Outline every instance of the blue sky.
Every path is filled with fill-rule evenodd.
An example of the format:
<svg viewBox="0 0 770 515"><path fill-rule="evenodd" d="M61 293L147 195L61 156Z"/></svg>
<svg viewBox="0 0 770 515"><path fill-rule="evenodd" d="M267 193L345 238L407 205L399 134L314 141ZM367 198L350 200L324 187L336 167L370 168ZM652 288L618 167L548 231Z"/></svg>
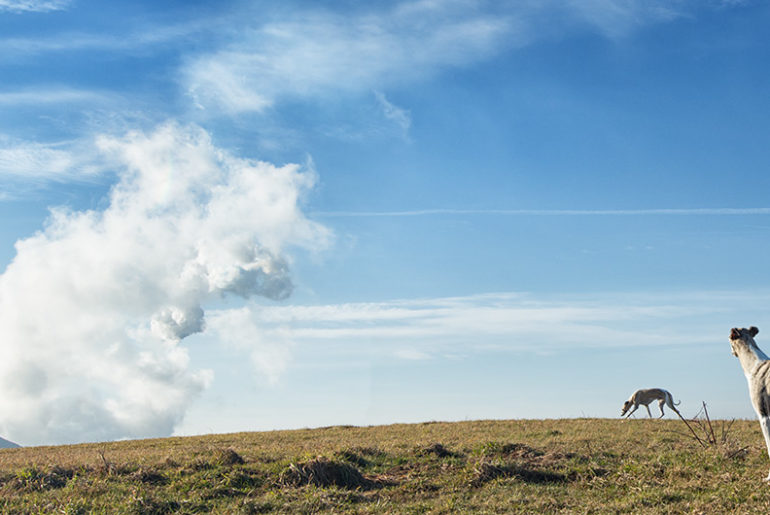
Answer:
<svg viewBox="0 0 770 515"><path fill-rule="evenodd" d="M716 418L753 417L744 380L726 340L731 327L757 325L761 347L770 299L768 169L770 141L768 5L757 1L513 1L419 0L396 2L94 2L78 0L0 0L0 388L0 436L27 445L247 430L487 418L614 417L635 388L669 388L689 416L705 401Z"/></svg>

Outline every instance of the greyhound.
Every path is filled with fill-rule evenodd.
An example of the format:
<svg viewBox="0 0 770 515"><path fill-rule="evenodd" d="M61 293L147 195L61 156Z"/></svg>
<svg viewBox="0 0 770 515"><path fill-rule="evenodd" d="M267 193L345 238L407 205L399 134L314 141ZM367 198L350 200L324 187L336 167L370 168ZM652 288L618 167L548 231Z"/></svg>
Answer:
<svg viewBox="0 0 770 515"><path fill-rule="evenodd" d="M754 326L747 328L731 328L730 341L733 355L739 359L747 381L752 404L757 414L768 451L770 456L770 359L757 345L754 340L759 330ZM770 474L763 480L770 481Z"/></svg>
<svg viewBox="0 0 770 515"><path fill-rule="evenodd" d="M674 403L671 393L666 390L658 388L642 389L636 391L632 395L624 404L621 413L621 417L625 415L628 417L637 410L640 404L644 404L651 419L652 417L649 407L650 403L656 400L659 402L659 408L661 412L660 418L664 417L664 412L663 408L664 404L668 406L674 411L681 416L675 406L679 405L682 402ZM633 406L633 408L629 413L628 411Z"/></svg>

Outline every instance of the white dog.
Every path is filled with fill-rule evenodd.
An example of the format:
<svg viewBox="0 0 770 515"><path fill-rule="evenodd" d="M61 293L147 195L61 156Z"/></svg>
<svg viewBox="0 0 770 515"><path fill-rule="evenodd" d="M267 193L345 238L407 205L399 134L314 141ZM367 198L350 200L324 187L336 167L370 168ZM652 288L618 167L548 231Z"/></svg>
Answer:
<svg viewBox="0 0 770 515"><path fill-rule="evenodd" d="M768 451L769 456L770 454L770 359L755 343L754 338L758 333L759 329L753 326L749 328L731 328L730 341L733 355L738 357L746 377L752 404L757 414ZM765 481L770 481L769 473Z"/></svg>
<svg viewBox="0 0 770 515"><path fill-rule="evenodd" d="M664 404L668 406L674 411L681 416L675 406L682 402L674 403L671 393L666 390L658 388L642 389L636 391L632 395L624 404L621 413L621 417L625 415L628 417L638 409L639 405L645 405L650 419L652 416L649 407L650 403L656 400L659 402L659 408L661 412L660 418L664 416L664 412L663 408ZM629 413L628 411L633 406L633 408Z"/></svg>

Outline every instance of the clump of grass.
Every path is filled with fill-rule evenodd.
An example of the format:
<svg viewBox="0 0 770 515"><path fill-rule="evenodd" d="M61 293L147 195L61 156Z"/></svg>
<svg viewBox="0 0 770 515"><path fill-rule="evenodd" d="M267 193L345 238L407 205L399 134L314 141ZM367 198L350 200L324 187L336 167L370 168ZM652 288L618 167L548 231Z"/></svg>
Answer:
<svg viewBox="0 0 770 515"><path fill-rule="evenodd" d="M196 473L214 468L214 465L209 460L199 457L187 463L184 470L188 473Z"/></svg>
<svg viewBox="0 0 770 515"><path fill-rule="evenodd" d="M241 465L245 463L245 461L232 447L227 449L219 450L215 455L213 460L214 464L222 466L228 466Z"/></svg>
<svg viewBox="0 0 770 515"><path fill-rule="evenodd" d="M351 489L365 489L372 486L372 482L366 479L357 468L347 463L338 462L321 456L303 463L291 463L281 475L279 480L280 484L288 486L295 486L312 485L320 487L336 486L340 488Z"/></svg>
<svg viewBox="0 0 770 515"><path fill-rule="evenodd" d="M459 454L449 450L443 445L440 443L435 443L419 448L418 447L416 454L420 456L434 455L440 458L455 457L459 456Z"/></svg>
<svg viewBox="0 0 770 515"><path fill-rule="evenodd" d="M342 460L352 464L358 467L365 468L370 467L373 463L373 461L380 461L387 457L385 453L375 448L371 447L354 446L337 452L333 455Z"/></svg>
<svg viewBox="0 0 770 515"><path fill-rule="evenodd" d="M491 441L483 444L477 449L475 453L482 456L489 457L522 458L530 459L545 455L545 453L526 444L520 443L508 443L496 441Z"/></svg>
<svg viewBox="0 0 770 515"><path fill-rule="evenodd" d="M160 515L178 512L181 506L179 502L172 500L163 500L148 496L135 496L132 501L129 507L129 513L140 515Z"/></svg>
<svg viewBox="0 0 770 515"><path fill-rule="evenodd" d="M50 469L46 469L35 465L19 469L9 482L10 487L15 490L28 492L37 491L44 491L62 488L67 485L67 481L73 477L75 471L56 466Z"/></svg>
<svg viewBox="0 0 770 515"><path fill-rule="evenodd" d="M167 456L163 461L162 464L164 468L178 468L180 467L180 463L171 456Z"/></svg>
<svg viewBox="0 0 770 515"><path fill-rule="evenodd" d="M221 467L231 467L245 464L245 460L236 451L230 448L224 449L217 449L212 452L210 451L196 457L191 461L186 464L185 469L188 473L195 473L207 470L215 469ZM179 466L174 460L170 460L171 464ZM165 463L170 463L168 458Z"/></svg>
<svg viewBox="0 0 770 515"><path fill-rule="evenodd" d="M262 485L264 483L262 474L254 471L239 468L230 471L225 474L223 478L223 484L231 488L242 490L247 490L256 488Z"/></svg>
<svg viewBox="0 0 770 515"><path fill-rule="evenodd" d="M253 515L267 513L271 513L279 508L270 502L249 501L245 501L240 508L240 513L244 515Z"/></svg>
<svg viewBox="0 0 770 515"><path fill-rule="evenodd" d="M335 457L352 464L361 467L367 467L372 463L368 459L350 449L346 449L335 453Z"/></svg>
<svg viewBox="0 0 770 515"><path fill-rule="evenodd" d="M164 475L156 470L139 468L139 469L129 475L132 480L146 484L157 485L163 485L168 483L168 478Z"/></svg>

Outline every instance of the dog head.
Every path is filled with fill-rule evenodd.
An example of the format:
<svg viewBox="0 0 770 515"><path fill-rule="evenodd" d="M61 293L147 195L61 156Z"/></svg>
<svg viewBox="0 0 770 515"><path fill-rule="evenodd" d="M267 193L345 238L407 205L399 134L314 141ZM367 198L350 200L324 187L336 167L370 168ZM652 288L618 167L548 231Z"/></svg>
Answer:
<svg viewBox="0 0 770 515"><path fill-rule="evenodd" d="M628 400L624 402L621 413L621 417L625 415L628 410L633 406L633 402L630 400Z"/></svg>
<svg viewBox="0 0 770 515"><path fill-rule="evenodd" d="M730 342L733 356L738 356L738 350L742 348L757 348L754 338L758 333L758 328L753 326L747 328L732 328L730 335Z"/></svg>

